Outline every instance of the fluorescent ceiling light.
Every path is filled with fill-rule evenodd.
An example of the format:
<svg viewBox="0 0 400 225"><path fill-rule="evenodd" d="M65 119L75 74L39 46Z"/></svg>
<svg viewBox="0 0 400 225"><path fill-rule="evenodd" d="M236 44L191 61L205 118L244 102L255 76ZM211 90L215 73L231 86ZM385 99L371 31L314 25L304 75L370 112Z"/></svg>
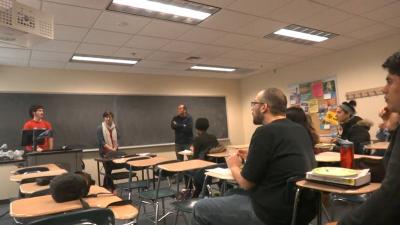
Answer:
<svg viewBox="0 0 400 225"><path fill-rule="evenodd" d="M234 68L221 67L207 66L196 65L189 68L192 70L205 70L210 71L227 72L233 72L237 70Z"/></svg>
<svg viewBox="0 0 400 225"><path fill-rule="evenodd" d="M135 59L114 58L98 56L80 55L73 55L73 58L72 56L71 61L76 61L91 62L100 63L113 64L128 65L132 65L136 64L139 60Z"/></svg>
<svg viewBox="0 0 400 225"><path fill-rule="evenodd" d="M204 12L196 10L194 10L182 7L171 5L159 2L147 0L113 0L113 3L116 4L128 6L142 9L154 11L164 13L191 18L200 20L204 20L205 19L211 15L211 13Z"/></svg>
<svg viewBox="0 0 400 225"><path fill-rule="evenodd" d="M283 28L273 33L276 34L286 36L294 38L297 38L305 40L317 42L321 42L327 40L328 38L326 37L310 34L296 31Z"/></svg>

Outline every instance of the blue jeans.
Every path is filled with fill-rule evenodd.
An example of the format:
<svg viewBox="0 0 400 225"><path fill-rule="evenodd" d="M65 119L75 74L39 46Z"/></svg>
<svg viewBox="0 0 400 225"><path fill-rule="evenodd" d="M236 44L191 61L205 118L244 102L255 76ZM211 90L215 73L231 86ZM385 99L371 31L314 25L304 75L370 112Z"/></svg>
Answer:
<svg viewBox="0 0 400 225"><path fill-rule="evenodd" d="M248 195L240 194L234 194L229 196L212 198L203 199L199 201L195 204L193 212L192 225L242 225L246 224L253 225L265 225L255 214L252 206L250 197Z"/></svg>

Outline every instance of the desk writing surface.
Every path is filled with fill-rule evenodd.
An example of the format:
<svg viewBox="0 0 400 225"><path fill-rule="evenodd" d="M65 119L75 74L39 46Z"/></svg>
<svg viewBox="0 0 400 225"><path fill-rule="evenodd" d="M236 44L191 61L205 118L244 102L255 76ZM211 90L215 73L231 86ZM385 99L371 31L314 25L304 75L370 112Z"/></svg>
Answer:
<svg viewBox="0 0 400 225"><path fill-rule="evenodd" d="M10 178L11 181L19 182L24 179L35 178L49 176L57 176L62 174L67 173L67 171L63 169L56 169L58 170L53 170L49 171L41 172L34 173L24 174L11 175Z"/></svg>
<svg viewBox="0 0 400 225"><path fill-rule="evenodd" d="M125 157L111 160L113 161L113 163L119 164L123 164L127 162L129 160L133 159L137 159L146 157L148 156L141 156L137 155L139 156L135 156ZM147 157L150 158L150 156Z"/></svg>
<svg viewBox="0 0 400 225"><path fill-rule="evenodd" d="M318 162L340 162L340 153L336 152L323 152L316 155L315 155L317 163ZM368 158L373 159L379 160L383 158L384 157L378 156L364 155L354 154L354 159Z"/></svg>
<svg viewBox="0 0 400 225"><path fill-rule="evenodd" d="M309 181L305 180L301 180L301 181L296 182L296 185L300 187L307 188L320 191L325 192L340 194L355 195L364 194L368 193L373 192L379 189L381 185L381 183L371 183L367 185L363 186L359 188L345 188L327 184L323 184Z"/></svg>
<svg viewBox="0 0 400 225"><path fill-rule="evenodd" d="M180 172L192 170L197 169L199 169L210 166L215 165L216 163L203 160L196 159L194 160L190 160L172 163L167 164L163 164L158 166L160 169L172 172Z"/></svg>
<svg viewBox="0 0 400 225"><path fill-rule="evenodd" d="M389 142L378 142L371 144L367 145L364 147L365 149L378 150L387 150L387 149L389 146Z"/></svg>
<svg viewBox="0 0 400 225"><path fill-rule="evenodd" d="M173 159L163 158L165 157L158 157L158 156L156 157L142 160L138 160L132 161L127 162L127 164L135 167L147 167L157 165L157 164L171 160Z"/></svg>
<svg viewBox="0 0 400 225"><path fill-rule="evenodd" d="M10 203L10 214L12 217L23 218L42 216L47 215L59 213L78 209L83 208L79 200L70 201L61 203L56 203L53 199L51 195L42 196L22 199L16 200ZM110 194L111 195L100 195L97 197L85 198L85 201L92 207L96 207L105 208L108 204L122 200L118 197ZM89 194L104 193L110 193L107 189L97 186L91 186Z"/></svg>
<svg viewBox="0 0 400 225"><path fill-rule="evenodd" d="M45 190L50 188L49 185L40 186L35 182L31 182L33 183L28 183L22 184L19 186L21 194L31 194L38 191Z"/></svg>
<svg viewBox="0 0 400 225"><path fill-rule="evenodd" d="M26 167L20 168L16 170L10 172L11 174L15 174L20 170L28 168L43 167L48 168L50 172L52 170L56 170L63 169L61 168L55 164L42 164L44 165L39 165Z"/></svg>
<svg viewBox="0 0 400 225"><path fill-rule="evenodd" d="M219 173L216 171L207 171L206 170L205 175L220 179L227 180L234 180L234 178L232 174L226 173ZM228 167L227 169L229 169Z"/></svg>
<svg viewBox="0 0 400 225"><path fill-rule="evenodd" d="M232 154L234 154L234 151L228 151L227 149L227 151L216 153L208 153L207 156L211 157L220 158L224 158L230 156Z"/></svg>
<svg viewBox="0 0 400 225"><path fill-rule="evenodd" d="M123 220L133 219L137 217L138 213L138 209L136 208L132 205L125 205L121 206L110 206L109 208L113 213L116 219Z"/></svg>

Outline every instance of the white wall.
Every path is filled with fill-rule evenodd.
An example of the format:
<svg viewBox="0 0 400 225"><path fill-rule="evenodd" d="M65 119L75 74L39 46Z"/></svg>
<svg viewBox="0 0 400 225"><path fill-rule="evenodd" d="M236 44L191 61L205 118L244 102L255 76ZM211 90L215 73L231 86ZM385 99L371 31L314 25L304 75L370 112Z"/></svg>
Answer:
<svg viewBox="0 0 400 225"><path fill-rule="evenodd" d="M385 82L386 71L380 67L386 59L388 57L396 51L400 50L400 36L397 35L360 46L353 47L342 51L322 56L306 61L279 69L274 74L273 72L252 76L241 80L241 97L243 116L244 138L245 142L249 142L255 127L252 123L250 108L250 103L258 91L271 87L276 87L288 92L288 86L291 84L316 80L334 76L337 78L338 102L345 101L345 93L352 91L383 86ZM378 117L378 110L385 105L383 95L379 96L357 99L358 105L356 109L361 117L371 119L375 124L371 132L371 137L375 137L376 127L380 120Z"/></svg>

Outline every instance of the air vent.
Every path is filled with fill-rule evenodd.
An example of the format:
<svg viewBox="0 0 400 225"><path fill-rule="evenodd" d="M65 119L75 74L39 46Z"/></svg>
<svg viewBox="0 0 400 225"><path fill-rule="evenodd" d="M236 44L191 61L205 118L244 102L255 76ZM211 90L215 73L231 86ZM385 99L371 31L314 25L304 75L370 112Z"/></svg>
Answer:
<svg viewBox="0 0 400 225"><path fill-rule="evenodd" d="M289 42L306 45L312 45L316 43L331 39L339 35L332 33L298 25L293 24L279 30L265 36L265 38L283 41Z"/></svg>

